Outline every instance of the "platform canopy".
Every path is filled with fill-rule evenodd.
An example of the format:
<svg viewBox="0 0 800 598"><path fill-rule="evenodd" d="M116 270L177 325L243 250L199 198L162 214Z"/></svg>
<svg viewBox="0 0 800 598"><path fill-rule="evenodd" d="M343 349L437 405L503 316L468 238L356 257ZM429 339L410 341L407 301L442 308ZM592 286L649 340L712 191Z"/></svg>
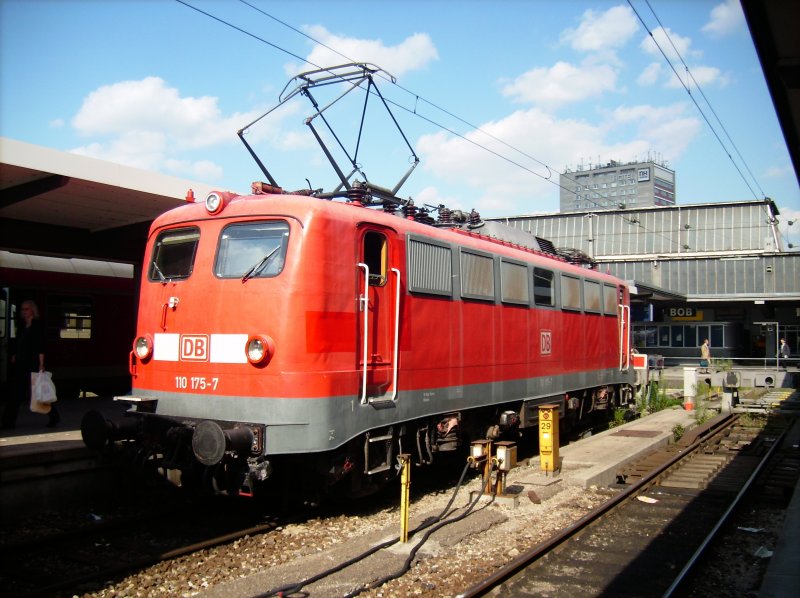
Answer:
<svg viewBox="0 0 800 598"><path fill-rule="evenodd" d="M742 5L748 25L776 111L792 161L796 176L800 183L800 37L797 32L800 21L800 3L792 0L742 0Z"/></svg>
<svg viewBox="0 0 800 598"><path fill-rule="evenodd" d="M200 199L212 189L209 185L42 147L0 137L0 249L38 254L90 258L137 263L142 260L149 225L156 216L183 203L190 188Z"/></svg>

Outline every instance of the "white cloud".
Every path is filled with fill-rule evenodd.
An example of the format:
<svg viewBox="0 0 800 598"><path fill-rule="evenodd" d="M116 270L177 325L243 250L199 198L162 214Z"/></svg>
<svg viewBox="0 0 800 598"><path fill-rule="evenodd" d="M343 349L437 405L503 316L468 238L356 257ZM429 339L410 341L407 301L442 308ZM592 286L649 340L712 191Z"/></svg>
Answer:
<svg viewBox="0 0 800 598"><path fill-rule="evenodd" d="M323 67L334 66L349 62L367 62L377 65L395 77L399 77L410 71L421 69L438 58L437 50L429 35L422 33L413 34L395 46L387 46L380 40L370 40L339 36L329 32L324 26L317 25L305 27L306 33L334 51L316 43L307 58L308 62ZM293 76L300 72L315 68L305 64L300 67L296 65L287 65L287 72Z"/></svg>
<svg viewBox="0 0 800 598"><path fill-rule="evenodd" d="M657 62L653 62L646 67L639 76L637 80L638 84L644 86L650 86L655 84L658 80L661 74L662 69L661 64Z"/></svg>
<svg viewBox="0 0 800 598"><path fill-rule="evenodd" d="M561 35L561 40L567 43L575 50L585 52L596 52L623 47L635 33L639 26L633 11L627 6L620 5L609 9L604 12L598 13L590 9L584 12L580 23L577 28L565 30Z"/></svg>
<svg viewBox="0 0 800 598"><path fill-rule="evenodd" d="M92 141L71 151L76 153L148 170L161 171L208 180L216 180L222 177L223 172L220 166L207 160L191 160L184 153L197 149L205 149L218 144L238 142L236 131L262 114L258 111L224 115L219 107L217 98L208 96L199 97L181 96L178 89L168 86L162 78L149 77L136 81L123 81L98 88L87 96L70 124L82 135ZM253 127L249 141L258 141L266 138L277 145L283 141L280 124L281 120L296 112L296 108L283 107L269 116L271 126Z"/></svg>
<svg viewBox="0 0 800 598"><path fill-rule="evenodd" d="M668 28L658 27L652 31L652 37L648 35L644 37L639 47L648 54L656 57L660 60L663 60L662 51L672 63L677 65L691 57L699 57L702 53L691 49L692 42L689 37L683 37Z"/></svg>
<svg viewBox="0 0 800 598"><path fill-rule="evenodd" d="M169 136L173 145L188 148L198 148L235 140L236 131L254 117L254 115L237 113L224 118L218 106L218 99L213 97L182 97L176 88L168 87L163 79L156 77L148 77L138 81L124 81L100 87L87 96L71 124L83 135L120 135L130 132L159 131Z"/></svg>
<svg viewBox="0 0 800 598"><path fill-rule="evenodd" d="M478 131L465 135L472 143L440 133L422 137L416 147L425 169L453 185L463 184L480 194L474 204L461 209L476 208L486 216L537 212L556 208L559 172L566 166L575 166L589 156L606 159L632 160L655 148L669 161L677 160L697 135L701 126L685 103L667 107L640 106L622 107L609 113L600 125L574 119L560 119L538 108L517 111L503 119L482 125L481 129L524 153L515 152ZM485 146L507 159L497 157L478 146ZM531 156L546 162L552 170L534 160Z"/></svg>
<svg viewBox="0 0 800 598"><path fill-rule="evenodd" d="M184 160L167 159L165 162L165 167L167 171L179 176L203 180L220 180L223 174L223 169L218 165L208 160L200 160L195 162Z"/></svg>
<svg viewBox="0 0 800 598"><path fill-rule="evenodd" d="M745 21L744 15L739 0L726 0L722 4L718 4L711 10L709 22L703 26L702 31L714 37L722 37L743 28Z"/></svg>
<svg viewBox="0 0 800 598"><path fill-rule="evenodd" d="M678 70L679 79L674 73L670 71L670 76L666 82L664 87L675 88L688 87L693 90L698 86L702 87L714 84L725 87L729 82L729 77L721 72L717 67L701 66L690 67L690 74L683 70Z"/></svg>
<svg viewBox="0 0 800 598"><path fill-rule="evenodd" d="M575 102L598 96L607 91L613 91L616 87L617 73L610 65L601 65L575 66L566 62L559 62L550 68L542 67L533 69L521 75L503 88L502 93L518 102L528 102L554 108L566 103Z"/></svg>
<svg viewBox="0 0 800 598"><path fill-rule="evenodd" d="M790 165L785 165L783 166L775 166L768 168L765 174L764 173L765 178L780 178L785 176L794 174L794 168Z"/></svg>
<svg viewBox="0 0 800 598"><path fill-rule="evenodd" d="M692 42L690 38L681 36L667 28L659 27L653 31L653 37L647 36L641 42L640 47L645 53L657 58L660 62L654 62L644 69L637 80L640 85L654 85L660 79L664 87L671 88L679 88L685 85L691 88L713 84L723 86L728 85L729 77L716 67L701 65L691 66L690 62L703 54L692 49ZM678 77L670 67L663 64L665 54L673 67L677 69ZM687 73L685 64L689 65L690 73Z"/></svg>
<svg viewBox="0 0 800 598"><path fill-rule="evenodd" d="M73 149L72 153L109 161L147 170L158 170L164 159L167 142L165 134L153 131L129 131L106 143L95 142Z"/></svg>

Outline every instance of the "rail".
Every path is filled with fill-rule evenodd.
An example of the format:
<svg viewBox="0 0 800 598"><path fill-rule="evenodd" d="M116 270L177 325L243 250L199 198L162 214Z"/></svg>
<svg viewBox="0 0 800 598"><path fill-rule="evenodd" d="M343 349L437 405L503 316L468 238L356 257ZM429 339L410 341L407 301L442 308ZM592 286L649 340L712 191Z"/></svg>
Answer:
<svg viewBox="0 0 800 598"><path fill-rule="evenodd" d="M532 548L498 571L491 576L460 594L463 598L484 595L490 591L508 582L512 578L535 562L565 545L611 512L644 492L663 477L677 464L688 456L697 451L708 442L710 436L726 430L735 424L738 418L734 416L723 416L711 422L706 434L700 435L688 446L671 458L659 465L640 480L606 502L576 522L548 540ZM680 575L686 575L691 567L690 563ZM729 508L723 517L727 517L734 508ZM707 540L702 544L703 548L711 540Z"/></svg>
<svg viewBox="0 0 800 598"><path fill-rule="evenodd" d="M785 429L774 442L731 503L704 540L687 562L668 589L663 593L663 598L670 598L684 582L698 561L729 519L731 515L739 505L742 499L749 491L762 471L782 442L787 433Z"/></svg>

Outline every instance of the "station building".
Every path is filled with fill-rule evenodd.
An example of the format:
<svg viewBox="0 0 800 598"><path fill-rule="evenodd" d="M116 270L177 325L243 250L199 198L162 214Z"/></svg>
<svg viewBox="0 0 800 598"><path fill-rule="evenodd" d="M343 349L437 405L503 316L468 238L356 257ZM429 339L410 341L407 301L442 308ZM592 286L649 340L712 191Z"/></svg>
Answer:
<svg viewBox="0 0 800 598"><path fill-rule="evenodd" d="M713 357L728 357L758 365L769 359L773 366L779 339L785 337L795 357L800 351L800 252L786 251L777 228L779 212L773 200L760 200L674 206L658 206L511 217L496 220L551 241L557 250L567 258L588 264L630 282L636 304L632 311L634 342L639 351L664 355L668 363L690 362L699 358L699 347L705 338L710 339Z"/></svg>

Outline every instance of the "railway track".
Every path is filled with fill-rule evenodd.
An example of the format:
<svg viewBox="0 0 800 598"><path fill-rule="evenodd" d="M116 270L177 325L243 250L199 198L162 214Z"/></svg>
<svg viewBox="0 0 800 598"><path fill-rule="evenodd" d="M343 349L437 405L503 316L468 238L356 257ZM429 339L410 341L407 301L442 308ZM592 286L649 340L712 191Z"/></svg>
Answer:
<svg viewBox="0 0 800 598"><path fill-rule="evenodd" d="M620 477L633 483L622 492L553 538L531 549L487 579L464 592L462 596L590 596L613 595L668 596L678 588L709 545L713 536L728 518L739 500L768 463L774 451L781 444L787 423L771 424L764 428L751 426L747 418L740 420L737 415L717 418L675 447L651 455L643 462L626 469Z"/></svg>
<svg viewBox="0 0 800 598"><path fill-rule="evenodd" d="M147 508L129 516L114 517L101 521L87 521L85 525L52 533L42 533L0 545L0 582L6 595L21 596L68 596L96 589L103 583L155 564L252 535L269 532L282 522L278 519L240 510L234 515L221 516L219 501L213 501L217 506L207 503L191 504L173 504L156 512Z"/></svg>

